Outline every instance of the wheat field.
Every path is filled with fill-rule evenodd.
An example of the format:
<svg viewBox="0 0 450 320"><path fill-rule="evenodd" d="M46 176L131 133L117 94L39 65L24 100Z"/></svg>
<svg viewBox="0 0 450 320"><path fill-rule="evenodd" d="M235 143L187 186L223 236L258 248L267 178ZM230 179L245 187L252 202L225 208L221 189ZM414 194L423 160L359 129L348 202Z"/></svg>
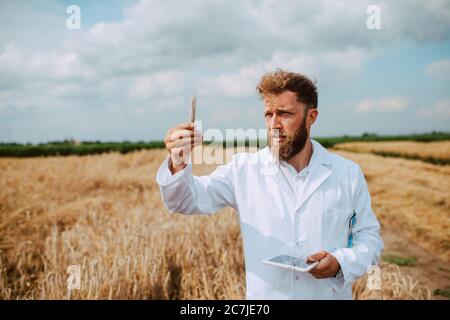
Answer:
<svg viewBox="0 0 450 320"><path fill-rule="evenodd" d="M352 151L371 153L380 153L397 154L400 156L422 159L432 159L444 161L450 161L450 141L417 142L413 141L377 141L375 142L353 142L341 143L334 146L334 149Z"/></svg>
<svg viewBox="0 0 450 320"><path fill-rule="evenodd" d="M237 215L227 208L212 216L194 216L170 215L164 208L154 179L156 172L167 152L163 150L151 150L122 155L117 153L80 157L76 156L20 159L0 158L0 299L241 299L245 297L245 280L241 239ZM435 210L423 215L395 203L404 197L414 195L414 206L424 210L430 206L449 211L448 191L432 195L431 200L423 192L424 184L434 189L447 190L449 169L409 161L410 169L422 168L423 176L411 176L407 168L389 181L376 176L387 170L395 171L397 163L381 165L378 158L371 159L370 155L348 154L360 163L367 174L375 209L382 223L394 216L397 225L442 256L448 258L445 248L448 231L448 218L435 216ZM381 264L383 283L381 292L372 292L366 288L367 275L354 285L354 299L430 299L430 291L421 283L403 274L395 265ZM78 264L81 268L81 289L67 290L67 267ZM402 185L394 194L382 191L394 180L406 179L408 175L419 185L417 190ZM213 166L196 166L193 173L204 174L213 170ZM432 223L438 232L429 237L426 226L418 227L425 223Z"/></svg>

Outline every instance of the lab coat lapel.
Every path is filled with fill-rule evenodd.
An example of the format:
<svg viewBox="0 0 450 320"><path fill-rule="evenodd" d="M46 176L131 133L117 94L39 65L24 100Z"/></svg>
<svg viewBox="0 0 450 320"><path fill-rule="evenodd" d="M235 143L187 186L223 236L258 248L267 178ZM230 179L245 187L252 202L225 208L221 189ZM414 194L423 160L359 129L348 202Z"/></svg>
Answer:
<svg viewBox="0 0 450 320"><path fill-rule="evenodd" d="M284 176L279 166L280 165L275 159L270 151L269 147L266 147L265 153L262 164L261 174L267 176L269 180L275 183L281 187L289 192L292 196L296 196L294 191Z"/></svg>
<svg viewBox="0 0 450 320"><path fill-rule="evenodd" d="M331 174L332 172L329 159L328 158L328 151L323 148L318 142L312 140L314 147L314 153L317 152L316 157L311 164L310 170L308 176L306 177L304 191L298 200L296 207L297 211L312 194Z"/></svg>
<svg viewBox="0 0 450 320"><path fill-rule="evenodd" d="M291 186L289 184L285 177L284 178L283 174L278 166L276 174L270 175L270 178L286 190L291 193L295 196L295 193Z"/></svg>

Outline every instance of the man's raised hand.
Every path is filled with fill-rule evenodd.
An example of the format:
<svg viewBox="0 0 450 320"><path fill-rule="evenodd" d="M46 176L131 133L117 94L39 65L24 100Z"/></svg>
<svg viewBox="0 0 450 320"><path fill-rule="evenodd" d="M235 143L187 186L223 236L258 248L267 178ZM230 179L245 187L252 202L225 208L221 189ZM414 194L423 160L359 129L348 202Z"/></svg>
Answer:
<svg viewBox="0 0 450 320"><path fill-rule="evenodd" d="M194 123L189 122L180 124L170 129L165 136L164 141L166 148L170 154L169 168L172 173L173 174L185 168L189 160L190 155L193 148L198 145L202 145L203 137L200 131L195 131Z"/></svg>

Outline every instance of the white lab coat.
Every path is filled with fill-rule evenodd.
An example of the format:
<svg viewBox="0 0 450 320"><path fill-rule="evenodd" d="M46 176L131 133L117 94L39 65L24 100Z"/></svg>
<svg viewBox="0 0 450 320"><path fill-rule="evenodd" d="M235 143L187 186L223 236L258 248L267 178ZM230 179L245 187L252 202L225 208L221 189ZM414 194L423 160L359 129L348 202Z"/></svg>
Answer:
<svg viewBox="0 0 450 320"><path fill-rule="evenodd" d="M306 178L302 196L296 196L271 153L268 147L255 153L237 153L228 164L219 166L209 175L197 177L191 174L192 166L188 165L185 169L172 175L168 167L168 156L158 171L156 178L166 207L171 213L198 214L211 214L226 206L234 208L238 214L243 241L246 273L246 299L352 299L351 285L368 270L370 266L378 263L383 246L383 242L380 236L380 226L372 210L370 196L365 179L359 165L342 157L329 152L316 141L312 140L314 151L309 164L309 173ZM300 256L307 256L321 250L326 250L335 256L340 263L344 277L338 278L315 279L311 274L288 270L262 263L263 259L285 253ZM357 219L353 229L354 243L352 248L347 248L347 240L349 221L354 209Z"/></svg>

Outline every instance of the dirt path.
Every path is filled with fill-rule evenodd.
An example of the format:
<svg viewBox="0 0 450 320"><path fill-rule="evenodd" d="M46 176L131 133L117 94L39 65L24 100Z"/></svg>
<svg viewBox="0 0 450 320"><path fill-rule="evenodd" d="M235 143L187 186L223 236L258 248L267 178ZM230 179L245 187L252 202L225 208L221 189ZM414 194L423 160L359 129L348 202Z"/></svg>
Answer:
<svg viewBox="0 0 450 320"><path fill-rule="evenodd" d="M440 295L433 295L433 291L436 289L450 289L450 263L446 262L415 243L398 232L397 232L384 226L382 228L382 234L385 244L383 255L393 255L401 257L414 257L418 260L414 265L408 266L400 266L402 272L421 282L429 288L432 294L432 299L447 299Z"/></svg>

